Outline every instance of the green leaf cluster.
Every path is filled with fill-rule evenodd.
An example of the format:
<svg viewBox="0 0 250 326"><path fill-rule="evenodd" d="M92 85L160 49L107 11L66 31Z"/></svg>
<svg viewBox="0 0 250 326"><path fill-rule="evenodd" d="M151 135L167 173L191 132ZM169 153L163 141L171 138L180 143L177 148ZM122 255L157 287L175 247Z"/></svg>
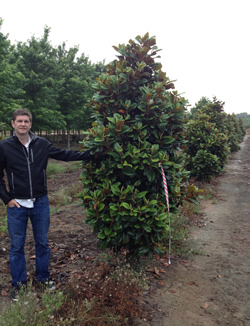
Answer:
<svg viewBox="0 0 250 326"><path fill-rule="evenodd" d="M214 96L213 101L210 101L205 98L198 102L199 108L195 112L193 119L188 122L187 137L187 146L185 151L187 155L186 167L197 180L209 180L214 176L218 175L222 172L231 152L235 151L239 149L239 144L243 139L245 133L242 121L236 118L234 114L231 115L224 112L224 102L219 101Z"/></svg>
<svg viewBox="0 0 250 326"><path fill-rule="evenodd" d="M100 159L84 164L84 170L82 174L83 186L82 199L86 207L87 223L91 225L99 240L99 245L102 249L111 248L117 251L125 247L131 254L144 255L152 255L153 251L160 252L158 243L168 232L168 219L167 208L159 163L161 163L165 171L168 184L171 213L176 212L177 206L181 203L183 186L188 174L183 166L184 158L181 152L184 142L184 131L185 113L187 101L176 92L171 90L174 86L161 69L161 64L154 61L159 51L154 37L149 37L148 32L144 37L137 36L135 41L130 40L127 45L122 44L115 48L119 54L115 60L108 64L106 73L101 74L94 85L95 93L90 103L95 113L95 121L92 128L87 131L83 146L97 155Z"/></svg>

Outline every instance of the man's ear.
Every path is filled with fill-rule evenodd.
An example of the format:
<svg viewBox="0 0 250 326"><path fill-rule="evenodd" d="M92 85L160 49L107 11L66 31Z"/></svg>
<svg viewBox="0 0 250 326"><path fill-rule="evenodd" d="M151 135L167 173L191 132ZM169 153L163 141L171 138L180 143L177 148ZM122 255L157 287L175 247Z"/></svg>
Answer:
<svg viewBox="0 0 250 326"><path fill-rule="evenodd" d="M15 121L11 120L11 125L14 129L14 122Z"/></svg>

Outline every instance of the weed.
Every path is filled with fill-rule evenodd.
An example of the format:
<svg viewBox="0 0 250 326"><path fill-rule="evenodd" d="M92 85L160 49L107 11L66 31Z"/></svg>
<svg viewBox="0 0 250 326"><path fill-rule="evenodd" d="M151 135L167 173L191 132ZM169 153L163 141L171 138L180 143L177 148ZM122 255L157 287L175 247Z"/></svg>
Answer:
<svg viewBox="0 0 250 326"><path fill-rule="evenodd" d="M215 197L215 191L213 185L214 182L217 182L213 179L211 180L214 180L209 183L197 183L198 185L198 187L202 188L203 192L203 195L199 197L201 198L199 199L207 200L205 199L210 199Z"/></svg>
<svg viewBox="0 0 250 326"><path fill-rule="evenodd" d="M106 262L112 262L113 258L112 255L111 255L107 253L102 253L98 255L95 260L97 261Z"/></svg>
<svg viewBox="0 0 250 326"><path fill-rule="evenodd" d="M186 216L182 214L171 215L171 250L173 254L173 255L180 256L187 253L190 250L189 245L189 228L188 230L189 222L189 218ZM169 239L168 235L166 238L164 238L160 244L163 247L163 251L168 252Z"/></svg>
<svg viewBox="0 0 250 326"><path fill-rule="evenodd" d="M77 170L81 168L81 162L77 161L72 161L71 163L70 161L67 167L67 172L72 172Z"/></svg>
<svg viewBox="0 0 250 326"><path fill-rule="evenodd" d="M141 314L141 306L138 298L142 291L146 286L146 279L143 274L133 270L127 262L126 258L121 256L101 255L93 262L92 268L84 270L81 274L76 274L76 278L72 278L65 291L67 298L56 314L56 321L60 320L61 324L57 322L56 325L79 325L92 326L101 325L118 326L133 325L133 321Z"/></svg>
<svg viewBox="0 0 250 326"><path fill-rule="evenodd" d="M8 233L7 219L6 215L4 216L0 216L0 233Z"/></svg>
<svg viewBox="0 0 250 326"><path fill-rule="evenodd" d="M58 206L54 207L50 207L50 214L52 215L56 214L60 211L60 207L56 207Z"/></svg>
<svg viewBox="0 0 250 326"><path fill-rule="evenodd" d="M78 183L76 184L72 184L71 186L59 189L58 191L50 195L50 204L54 205L57 207L59 207L69 205L71 204L78 199L78 193L82 190L80 182L78 185Z"/></svg>
<svg viewBox="0 0 250 326"><path fill-rule="evenodd" d="M26 325L33 326L54 325L54 315L56 311L60 308L63 303L65 299L62 292L57 291L53 293L49 292L44 292L41 297L33 291L31 284L25 290L23 289L18 292L20 297L18 302L10 304L3 313L0 318L0 324L3 326L17 326Z"/></svg>

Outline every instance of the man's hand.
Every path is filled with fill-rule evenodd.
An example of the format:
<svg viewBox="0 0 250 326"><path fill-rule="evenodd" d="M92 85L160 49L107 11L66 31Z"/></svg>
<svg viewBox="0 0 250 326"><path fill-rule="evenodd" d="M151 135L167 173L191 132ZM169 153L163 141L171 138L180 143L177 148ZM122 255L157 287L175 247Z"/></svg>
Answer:
<svg viewBox="0 0 250 326"><path fill-rule="evenodd" d="M19 208L20 208L20 205L13 199L8 202L7 206L11 208L15 206Z"/></svg>

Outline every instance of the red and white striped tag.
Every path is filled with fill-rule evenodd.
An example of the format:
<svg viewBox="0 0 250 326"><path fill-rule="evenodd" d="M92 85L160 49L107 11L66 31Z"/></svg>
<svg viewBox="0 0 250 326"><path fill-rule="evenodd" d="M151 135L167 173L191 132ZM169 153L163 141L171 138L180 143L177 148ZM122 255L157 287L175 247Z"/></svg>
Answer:
<svg viewBox="0 0 250 326"><path fill-rule="evenodd" d="M161 163L159 163L159 166L161 169L162 176L164 188L166 200L167 205L168 213L170 212L169 205L169 201L168 190L167 183L164 171L162 165L161 167ZM171 255L171 230L170 215L169 217L169 262L167 263L171 264L170 253Z"/></svg>

